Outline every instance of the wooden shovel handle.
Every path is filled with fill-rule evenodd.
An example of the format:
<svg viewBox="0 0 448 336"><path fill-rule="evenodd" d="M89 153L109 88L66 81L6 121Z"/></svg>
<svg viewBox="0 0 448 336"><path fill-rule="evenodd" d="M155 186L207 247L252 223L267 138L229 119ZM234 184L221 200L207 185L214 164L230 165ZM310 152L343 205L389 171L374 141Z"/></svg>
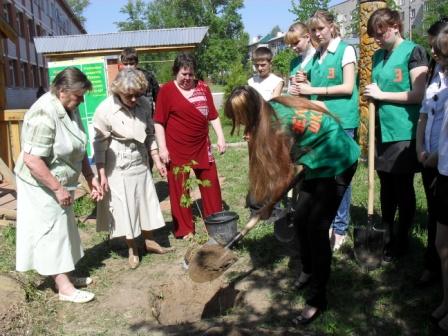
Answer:
<svg viewBox="0 0 448 336"><path fill-rule="evenodd" d="M368 127L368 215L373 215L374 211L374 171L375 139L375 105L371 100L368 105L369 118Z"/></svg>

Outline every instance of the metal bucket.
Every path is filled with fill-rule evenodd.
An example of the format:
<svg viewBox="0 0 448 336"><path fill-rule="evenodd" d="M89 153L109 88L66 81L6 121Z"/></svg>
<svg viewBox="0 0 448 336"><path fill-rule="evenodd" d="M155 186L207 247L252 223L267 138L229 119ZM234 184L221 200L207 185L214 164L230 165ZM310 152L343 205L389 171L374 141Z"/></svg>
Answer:
<svg viewBox="0 0 448 336"><path fill-rule="evenodd" d="M234 212L230 211L223 211L221 212L215 213L205 218L204 220L206 228L210 237L219 244L223 246L227 245L237 233L237 222L239 218L238 214Z"/></svg>

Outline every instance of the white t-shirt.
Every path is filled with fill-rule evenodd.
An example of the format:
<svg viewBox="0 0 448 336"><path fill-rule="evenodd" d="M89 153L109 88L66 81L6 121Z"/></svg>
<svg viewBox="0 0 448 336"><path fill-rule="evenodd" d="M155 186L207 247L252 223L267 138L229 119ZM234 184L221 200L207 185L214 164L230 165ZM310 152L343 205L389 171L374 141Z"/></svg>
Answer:
<svg viewBox="0 0 448 336"><path fill-rule="evenodd" d="M270 100L276 87L280 84L279 83L283 82L283 79L271 73L270 75L265 78L261 78L258 74L248 80L248 85L252 87L258 91L266 101Z"/></svg>

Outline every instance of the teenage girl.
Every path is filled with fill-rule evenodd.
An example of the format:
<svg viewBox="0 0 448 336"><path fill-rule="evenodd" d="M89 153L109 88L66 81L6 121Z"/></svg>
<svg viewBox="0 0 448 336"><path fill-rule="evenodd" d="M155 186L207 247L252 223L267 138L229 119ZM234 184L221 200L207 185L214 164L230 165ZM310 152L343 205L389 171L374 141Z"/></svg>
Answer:
<svg viewBox="0 0 448 336"><path fill-rule="evenodd" d="M446 334L448 331L448 210L447 212L448 204L448 103L444 103L444 115L440 133L438 151L438 162L437 166L438 172L437 180L435 190L436 190L435 199L435 215L437 223L436 245L441 261L441 269L443 280L443 300L439 307L432 313L432 319L438 321L438 325ZM434 51L438 58L438 62L444 70L445 79L448 74L446 69L448 69L448 27L445 26L438 35L434 44Z"/></svg>
<svg viewBox="0 0 448 336"><path fill-rule="evenodd" d="M316 51L313 41L312 41L310 32L306 24L299 22L297 22L289 27L289 29L284 38L285 44L289 45L297 55L291 62L290 66L288 94L293 95L299 95L299 93L296 84L298 83L297 78L304 78L304 74L309 73L312 63L311 61Z"/></svg>
<svg viewBox="0 0 448 336"><path fill-rule="evenodd" d="M300 170L304 169L305 179L301 186L295 206L296 212L294 223L298 233L302 268L302 272L299 277L300 289L309 283L311 288L304 309L293 321L298 324L307 324L316 318L327 306L326 290L331 268L331 251L328 231L342 199L355 171L360 150L354 140L347 136L337 120L322 107L306 99L290 96L277 97L266 103L251 86L243 86L233 90L225 105L225 114L233 121L232 133L242 125L249 149L249 177L250 193L258 204L268 204L277 198L292 179L295 166ZM262 217L268 217L271 213L267 213Z"/></svg>
<svg viewBox="0 0 448 336"><path fill-rule="evenodd" d="M406 252L408 245L409 235L416 209L415 193L413 183L414 175L418 168L415 143L417 122L419 115L420 106L425 90L426 75L428 68L428 62L426 52L423 48L402 37L402 24L399 13L386 7L375 11L368 20L367 31L370 37L373 37L381 48L373 54L372 65L372 83L366 86L364 96L375 100L377 113L376 156L375 165L380 181L380 196L383 225L388 229L388 236L384 250L383 261L389 262ZM395 214L398 207L399 221L394 224Z"/></svg>
<svg viewBox="0 0 448 336"><path fill-rule="evenodd" d="M358 95L358 89L356 81L356 69L357 63L355 49L341 40L339 29L335 21L334 15L327 11L319 10L310 18L308 25L314 40L318 41L318 47L312 61L311 69L308 74L309 83L298 75L298 92L302 95L310 95L311 99L322 101L328 110L339 119L343 128L350 137L354 138L359 122ZM350 218L349 215L351 199L351 187L349 187L333 222L331 234L333 249L337 250L343 243L346 237Z"/></svg>
<svg viewBox="0 0 448 336"><path fill-rule="evenodd" d="M444 105L448 98L448 84L444 66L438 62L439 58L434 52L433 46L431 49L431 59L428 72L426 89L425 94L420 111L420 115L417 128L416 141L417 159L423 165L422 173L422 177L427 203L427 245L424 260L424 270L418 282L418 286L423 286L428 284L440 277L440 260L435 245L436 230L435 207L435 200L434 196L435 188L435 181L437 174L438 146L441 126L444 114ZM433 45L438 34L443 28L448 27L448 19L444 18L431 25L427 32L430 46Z"/></svg>

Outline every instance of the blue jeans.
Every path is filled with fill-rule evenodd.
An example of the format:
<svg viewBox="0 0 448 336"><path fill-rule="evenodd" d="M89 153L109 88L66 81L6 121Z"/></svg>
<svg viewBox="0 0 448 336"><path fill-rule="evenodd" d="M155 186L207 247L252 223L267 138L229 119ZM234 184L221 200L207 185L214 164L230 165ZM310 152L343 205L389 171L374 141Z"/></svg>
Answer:
<svg viewBox="0 0 448 336"><path fill-rule="evenodd" d="M340 204L335 218L332 223L331 227L333 228L333 232L340 235L344 235L347 233L350 220L350 210L351 200L352 188L350 184L346 190ZM346 134L353 138L355 134L355 129L354 128L350 129L345 129Z"/></svg>

